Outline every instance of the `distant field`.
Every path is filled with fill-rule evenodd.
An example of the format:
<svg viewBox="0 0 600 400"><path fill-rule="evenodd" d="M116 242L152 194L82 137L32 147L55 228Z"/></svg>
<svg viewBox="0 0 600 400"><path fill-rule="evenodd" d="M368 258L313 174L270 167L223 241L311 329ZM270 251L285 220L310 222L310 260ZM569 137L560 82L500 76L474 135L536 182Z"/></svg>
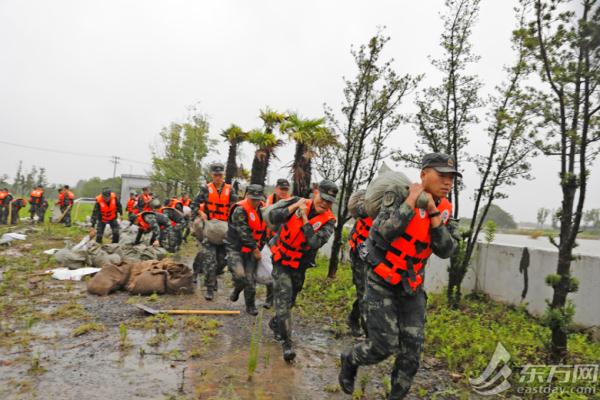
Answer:
<svg viewBox="0 0 600 400"><path fill-rule="evenodd" d="M71 214L72 220L74 222L84 222L86 217L91 215L93 208L93 204L82 203L78 203L73 206ZM20 218L24 218L29 217L29 208L30 210L29 204L20 210L19 215ZM46 214L46 219L51 218L53 209L56 201L49 201L49 208Z"/></svg>

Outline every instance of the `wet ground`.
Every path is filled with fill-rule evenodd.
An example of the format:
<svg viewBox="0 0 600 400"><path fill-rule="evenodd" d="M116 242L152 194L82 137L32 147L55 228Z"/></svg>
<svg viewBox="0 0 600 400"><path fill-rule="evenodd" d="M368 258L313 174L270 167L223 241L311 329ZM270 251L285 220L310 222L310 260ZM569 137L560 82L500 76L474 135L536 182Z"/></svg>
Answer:
<svg viewBox="0 0 600 400"><path fill-rule="evenodd" d="M244 313L243 297L236 304L229 301L230 281L226 275L220 277L220 288L214 302L204 301L202 287L194 295L133 297L123 292L100 298L86 293L85 282L58 282L22 267L24 280L12 279L29 293L5 291L0 297L3 306L0 311L3 322L0 331L0 399L127 399L134 398L157 399L351 399L341 392L337 383L340 351L357 340L349 336L335 337L327 323L294 317L294 329L297 357L292 365L283 362L280 344L274 340L267 324L273 310L263 310L258 318ZM458 398L460 390L456 389L451 376L435 360L426 358L417 376L409 398ZM386 379L392 363L388 362L379 366L360 369L355 398L374 399L385 398ZM198 317L194 316L150 317L134 306L137 301L158 309L233 309L242 311L239 316ZM249 372L252 343L258 344L254 373ZM8 264L15 254L0 254ZM264 290L259 290L259 303L264 297ZM12 252L25 250L17 246L12 247ZM7 265L2 265L3 271L6 279ZM191 264L191 258L185 256L184 261ZM57 243L45 243L46 249Z"/></svg>

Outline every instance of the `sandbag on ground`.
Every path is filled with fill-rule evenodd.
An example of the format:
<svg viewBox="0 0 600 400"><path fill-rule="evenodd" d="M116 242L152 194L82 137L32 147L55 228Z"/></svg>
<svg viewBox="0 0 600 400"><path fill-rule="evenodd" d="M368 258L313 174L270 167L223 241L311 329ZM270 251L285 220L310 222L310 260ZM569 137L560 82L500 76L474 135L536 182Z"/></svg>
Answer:
<svg viewBox="0 0 600 400"><path fill-rule="evenodd" d="M127 283L131 270L131 265L129 264L115 265L109 264L104 266L92 279L90 279L87 284L87 289L89 293L104 296L120 288Z"/></svg>
<svg viewBox="0 0 600 400"><path fill-rule="evenodd" d="M68 249L61 249L56 252L54 256L59 265L66 267L70 269L76 269L84 267L89 263L88 254L87 250L83 249L74 250Z"/></svg>
<svg viewBox="0 0 600 400"><path fill-rule="evenodd" d="M227 222L214 219L212 219L205 222L204 226L203 235L207 239L209 243L216 245L222 245L227 234L228 226Z"/></svg>
<svg viewBox="0 0 600 400"><path fill-rule="evenodd" d="M165 260L161 262L162 268L166 270L167 274L166 281L166 292L172 294L190 294L194 292L193 274L191 269L185 265L171 260Z"/></svg>

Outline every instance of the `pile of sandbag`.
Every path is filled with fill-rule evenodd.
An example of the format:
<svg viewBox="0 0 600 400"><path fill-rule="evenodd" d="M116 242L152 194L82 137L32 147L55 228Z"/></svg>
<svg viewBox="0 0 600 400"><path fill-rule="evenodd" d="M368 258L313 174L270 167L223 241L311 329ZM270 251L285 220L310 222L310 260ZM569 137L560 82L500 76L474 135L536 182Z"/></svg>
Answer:
<svg viewBox="0 0 600 400"><path fill-rule="evenodd" d="M194 292L193 273L186 265L168 259L162 261L150 260L134 263L124 263L120 265L107 264L93 278L88 281L87 288L88 292L97 295L106 295L116 290L125 289L131 294L137 295L164 294L188 294Z"/></svg>
<svg viewBox="0 0 600 400"><path fill-rule="evenodd" d="M164 248L151 246L143 244L136 245L110 244L99 244L87 237L77 245L58 250L54 256L59 265L71 269L76 269L91 266L101 268L105 265L110 264L118 265L122 262L129 262L129 263L147 260L161 260L166 256L167 252Z"/></svg>
<svg viewBox="0 0 600 400"><path fill-rule="evenodd" d="M412 183L404 173L391 170L384 163L379 171L377 176L369 183L364 196L364 201L367 213L372 218L376 218L380 210L383 198L386 192L393 192L399 197L404 198L408 195L409 187ZM427 196L423 192L417 200L416 204L417 208L425 209L427 206Z"/></svg>

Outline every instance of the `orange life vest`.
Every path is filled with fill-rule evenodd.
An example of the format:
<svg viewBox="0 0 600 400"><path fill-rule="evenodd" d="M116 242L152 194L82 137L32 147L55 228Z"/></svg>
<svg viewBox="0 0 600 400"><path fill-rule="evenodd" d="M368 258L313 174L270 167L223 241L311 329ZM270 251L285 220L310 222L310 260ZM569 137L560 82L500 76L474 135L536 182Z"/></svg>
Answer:
<svg viewBox="0 0 600 400"><path fill-rule="evenodd" d="M183 206L185 206L189 207L191 203L191 199L189 198L185 198L182 196L180 200L180 202L181 202Z"/></svg>
<svg viewBox="0 0 600 400"><path fill-rule="evenodd" d="M116 194L111 192L110 197L108 204L105 201L102 195L99 195L95 198L99 205L101 217L101 222L109 222L115 219L117 215L117 207Z"/></svg>
<svg viewBox="0 0 600 400"><path fill-rule="evenodd" d="M37 204L36 205L41 203L41 198L43 197L44 191L42 190L34 190L30 192L30 194L31 200L29 201L33 204Z"/></svg>
<svg viewBox="0 0 600 400"><path fill-rule="evenodd" d="M176 208L177 205L180 204L183 206L184 205L182 201L179 199L175 197L170 200L168 207L172 208Z"/></svg>
<svg viewBox="0 0 600 400"><path fill-rule="evenodd" d="M228 220L230 204L231 185L224 183L220 194L213 182L208 184L208 196L206 206L208 219L216 219L224 221Z"/></svg>
<svg viewBox="0 0 600 400"><path fill-rule="evenodd" d="M151 228L150 224L146 222L147 221L143 218L147 215L152 213L154 212L148 211L143 211L137 215L136 222L141 232L148 232L152 229Z"/></svg>
<svg viewBox="0 0 600 400"><path fill-rule="evenodd" d="M294 269L299 269L300 261L306 249L305 245L306 239L301 229L304 224L301 217L294 213L286 223L281 228L280 232L274 245L271 246L271 251L273 255L273 260ZM312 225L315 232L317 231L328 222L336 218L330 209L324 213L316 215L307 222ZM308 209L310 213L312 205L312 200L307 200Z"/></svg>
<svg viewBox="0 0 600 400"><path fill-rule="evenodd" d="M373 218L369 217L357 219L354 226L348 242L350 247L352 251L356 251L357 246L365 240L367 239L370 229L373 223Z"/></svg>
<svg viewBox="0 0 600 400"><path fill-rule="evenodd" d="M374 267L373 271L391 285L396 285L402 281L406 290L410 288L414 293L419 286L423 284L424 263L432 253L431 246L430 227L431 221L427 212L415 207L415 214L406 228L405 232L391 243L384 240L376 229L370 236L377 248L385 251L385 257L379 257L378 252L371 253L378 262ZM442 223L447 224L452 212L452 204L444 197L437 207L441 214ZM408 268L407 257L412 260L412 268ZM416 248L418 244L420 249Z"/></svg>
<svg viewBox="0 0 600 400"><path fill-rule="evenodd" d="M126 210L131 214L138 214L139 210L138 211L137 204L139 199L137 196L133 196L135 197L129 199L127 203Z"/></svg>
<svg viewBox="0 0 600 400"><path fill-rule="evenodd" d="M266 222L262 218L259 212L251 206L247 198L243 200L238 202L234 206L234 207L238 206L243 208L246 213L247 217L247 221L250 228L252 232L252 238L256 241L258 249L261 249L263 244L263 236L265 232ZM252 251L252 249L243 245L240 250L244 253L248 253ZM264 202L261 202L260 206L264 206Z"/></svg>
<svg viewBox="0 0 600 400"><path fill-rule="evenodd" d="M150 203L152 199L152 197L151 195L142 193L142 197L143 205L142 211L153 211L151 207L150 208Z"/></svg>
<svg viewBox="0 0 600 400"><path fill-rule="evenodd" d="M73 203L72 201L74 198L74 194L70 191L66 191L66 193L63 189L63 191L59 193L57 205L62 206L69 205ZM68 201L66 205L65 203L65 196Z"/></svg>
<svg viewBox="0 0 600 400"><path fill-rule="evenodd" d="M4 197L5 199L8 195L8 192L1 191L0 194L0 201L4 200Z"/></svg>

